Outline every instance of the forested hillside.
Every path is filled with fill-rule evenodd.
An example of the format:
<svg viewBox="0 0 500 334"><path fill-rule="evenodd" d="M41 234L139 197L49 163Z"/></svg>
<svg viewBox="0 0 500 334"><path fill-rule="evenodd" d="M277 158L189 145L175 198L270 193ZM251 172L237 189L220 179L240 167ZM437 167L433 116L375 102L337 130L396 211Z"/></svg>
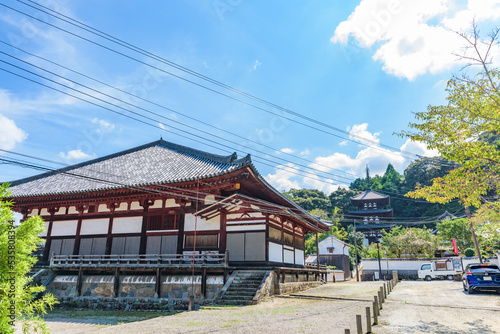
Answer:
<svg viewBox="0 0 500 334"><path fill-rule="evenodd" d="M414 189L417 184L424 185L432 185L432 179L444 176L454 165L440 157L422 158L409 165L401 176L390 163L383 176L377 175L370 178L371 189L391 196L391 203L389 207L394 210L394 219L403 218L428 218L438 216L447 210L451 213L462 213L463 207L456 201L445 205L407 198L403 195ZM323 216L330 216L335 206L339 209L338 214L346 216L351 207L350 198L367 189L367 178L358 178L350 184L349 189L340 189L328 195L316 189L291 189L283 194L308 211Z"/></svg>

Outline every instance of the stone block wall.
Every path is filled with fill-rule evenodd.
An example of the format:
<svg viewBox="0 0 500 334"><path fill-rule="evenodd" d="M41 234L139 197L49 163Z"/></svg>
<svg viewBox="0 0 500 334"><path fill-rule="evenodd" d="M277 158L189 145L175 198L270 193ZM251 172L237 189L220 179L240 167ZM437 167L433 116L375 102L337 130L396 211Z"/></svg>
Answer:
<svg viewBox="0 0 500 334"><path fill-rule="evenodd" d="M93 304L95 308L102 308L106 306L96 305L93 299L97 300L101 303L112 305L110 309L121 309L122 305L116 304L113 300L147 300L142 304L147 305L151 304L150 300L157 301L164 299L166 304L171 308L182 309L188 301L194 287L195 300L201 300L201 283L202 279L201 275L194 276L193 285L191 275L170 275L162 276L161 281L161 291L162 295L157 298L155 289L156 283L156 275L121 275L118 294L118 298L113 298L115 277L112 275L83 275L81 297L77 297L77 275L57 275L47 288L47 291L50 292L60 300L64 300L66 305L70 305L73 299L79 305L84 305L79 307L88 307ZM220 292L223 286L223 276L207 276L207 284L206 295L204 299L208 302L214 300ZM135 305L132 301L131 305Z"/></svg>
<svg viewBox="0 0 500 334"><path fill-rule="evenodd" d="M285 294L292 293L300 291L303 291L312 288L314 288L321 285L322 283L318 281L313 281L315 282L299 282L283 283L279 283L277 291L277 294Z"/></svg>

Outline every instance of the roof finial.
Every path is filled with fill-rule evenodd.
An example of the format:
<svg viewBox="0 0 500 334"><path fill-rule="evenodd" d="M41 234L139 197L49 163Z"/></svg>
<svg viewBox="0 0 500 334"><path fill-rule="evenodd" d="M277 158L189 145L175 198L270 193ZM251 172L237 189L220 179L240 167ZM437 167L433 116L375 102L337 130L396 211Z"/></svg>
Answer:
<svg viewBox="0 0 500 334"><path fill-rule="evenodd" d="M369 172L369 168L367 163L366 168L366 172L367 186L367 190L371 190L370 179Z"/></svg>

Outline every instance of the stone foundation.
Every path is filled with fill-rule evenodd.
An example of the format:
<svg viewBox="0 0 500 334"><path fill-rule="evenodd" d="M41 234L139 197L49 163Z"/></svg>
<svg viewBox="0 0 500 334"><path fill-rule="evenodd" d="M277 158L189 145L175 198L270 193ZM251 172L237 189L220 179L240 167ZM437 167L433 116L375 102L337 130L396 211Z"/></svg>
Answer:
<svg viewBox="0 0 500 334"><path fill-rule="evenodd" d="M322 283L318 281L313 281L315 282L299 282L283 283L279 283L278 287L276 290L276 294L287 294L306 290L312 288L314 288L321 285Z"/></svg>
<svg viewBox="0 0 500 334"><path fill-rule="evenodd" d="M47 287L47 292L51 293L59 299L62 307L71 307L121 310L139 308L137 309L148 308L153 310L186 309L193 289L196 302L203 305L212 303L223 287L223 276L207 276L206 296L202 299L201 292L202 279L200 275L194 277L193 283L190 275L166 275L161 278L161 297L156 299L156 275L120 275L118 298L113 298L115 277L111 275L84 275L82 281L81 296L77 296L77 275L58 275Z"/></svg>

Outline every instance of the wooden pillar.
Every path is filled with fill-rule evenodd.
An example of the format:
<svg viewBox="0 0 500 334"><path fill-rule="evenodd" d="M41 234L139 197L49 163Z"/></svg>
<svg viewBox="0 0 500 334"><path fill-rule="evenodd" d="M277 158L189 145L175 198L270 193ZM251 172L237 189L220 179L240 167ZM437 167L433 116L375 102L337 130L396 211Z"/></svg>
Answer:
<svg viewBox="0 0 500 334"><path fill-rule="evenodd" d="M44 262L48 262L49 261L50 253L49 255L51 244L51 234L53 222L50 219L45 240L45 247L43 255L43 260Z"/></svg>
<svg viewBox="0 0 500 334"><path fill-rule="evenodd" d="M119 269L117 268L115 269L114 280L114 289L113 294L115 298L118 297L119 297L119 283L120 278Z"/></svg>
<svg viewBox="0 0 500 334"><path fill-rule="evenodd" d="M266 218L265 233L265 260L268 264L269 262L269 214L266 214Z"/></svg>
<svg viewBox="0 0 500 334"><path fill-rule="evenodd" d="M79 254L80 240L81 240L80 236L81 230L82 220L80 217L78 220L76 233L75 236L75 241L74 246L73 255L77 255Z"/></svg>
<svg viewBox="0 0 500 334"><path fill-rule="evenodd" d="M220 213L220 239L219 252L220 254L224 254L226 250L226 242L227 236L226 232L227 228L227 214L225 210L221 210Z"/></svg>
<svg viewBox="0 0 500 334"><path fill-rule="evenodd" d="M140 243L139 254L145 254L146 250L146 235L148 218L148 212L149 206L153 205L154 201L152 200L146 199L141 203L144 209L143 214Z"/></svg>
<svg viewBox="0 0 500 334"><path fill-rule="evenodd" d="M185 213L185 212L183 207L182 209L181 207L179 218L178 238L177 245L177 254L183 254L184 236Z"/></svg>
<svg viewBox="0 0 500 334"><path fill-rule="evenodd" d="M207 270L208 269L204 268L202 270L202 277L201 288L201 292L202 298L204 298L206 297L207 285Z"/></svg>
<svg viewBox="0 0 500 334"><path fill-rule="evenodd" d="M77 296L79 296L80 297L82 293L81 294L82 286L83 274L83 270L80 266L77 279Z"/></svg>
<svg viewBox="0 0 500 334"><path fill-rule="evenodd" d="M161 275L160 268L157 268L156 271L156 280L155 291L158 298L161 298Z"/></svg>

